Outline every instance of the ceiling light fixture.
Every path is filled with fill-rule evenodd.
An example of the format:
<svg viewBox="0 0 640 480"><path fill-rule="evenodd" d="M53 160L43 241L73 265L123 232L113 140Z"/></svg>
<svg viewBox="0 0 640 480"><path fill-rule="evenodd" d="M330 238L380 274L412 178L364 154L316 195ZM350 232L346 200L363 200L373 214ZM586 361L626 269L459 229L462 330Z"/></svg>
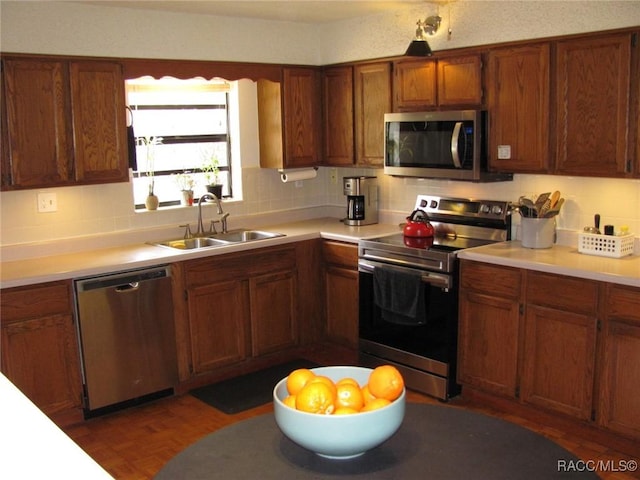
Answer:
<svg viewBox="0 0 640 480"><path fill-rule="evenodd" d="M433 35L437 32L442 20L440 16L435 15L428 17L424 20L418 20L415 39L411 43L405 53L406 56L432 56L432 51L426 39L425 34Z"/></svg>

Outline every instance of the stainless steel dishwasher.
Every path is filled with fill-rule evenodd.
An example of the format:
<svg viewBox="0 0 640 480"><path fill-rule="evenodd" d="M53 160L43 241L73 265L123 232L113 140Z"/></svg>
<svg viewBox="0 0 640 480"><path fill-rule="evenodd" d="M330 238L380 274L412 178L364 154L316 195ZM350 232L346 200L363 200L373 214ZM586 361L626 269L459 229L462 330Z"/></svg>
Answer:
<svg viewBox="0 0 640 480"><path fill-rule="evenodd" d="M163 266L146 269L75 280L77 325L81 349L83 377L85 389L85 414L89 414L97 409L158 393L171 393L178 380L170 266Z"/></svg>

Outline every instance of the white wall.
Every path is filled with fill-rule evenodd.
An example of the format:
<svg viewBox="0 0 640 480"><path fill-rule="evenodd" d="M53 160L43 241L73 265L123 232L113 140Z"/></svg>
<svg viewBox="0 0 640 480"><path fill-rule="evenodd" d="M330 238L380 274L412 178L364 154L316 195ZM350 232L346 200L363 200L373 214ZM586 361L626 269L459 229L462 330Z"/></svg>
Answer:
<svg viewBox="0 0 640 480"><path fill-rule="evenodd" d="M3 0L0 4L0 47L1 51L98 56L198 59L309 64L324 64L402 54L411 39L417 19L436 13L436 6L409 7L389 15L385 14L322 25L313 25L155 12L59 2L15 2ZM444 27L429 41L434 50L640 25L640 1L506 1L492 2L460 0L440 9ZM604 223L628 224L633 232L640 232L640 181L525 175L517 175L514 182L483 185L444 181L390 178L375 170L339 169L339 175L378 174L381 180L381 206L385 218L395 221L411 211L417 194L424 193L515 200L521 195L560 189L568 200L559 219L559 227L576 231L591 222L594 213L601 213ZM38 214L36 210L36 191L0 193L0 246L25 245L33 242L89 235L104 236L166 226L172 229L178 224L195 220L194 208L179 208L168 211L133 213L129 184L52 188L58 195L58 213ZM237 227L241 221L256 221L284 211L288 219L299 215L335 212L331 205L343 207L342 182L330 183L329 168L321 168L317 179L304 182L302 188L282 183L275 172L257 168L257 125L243 117L241 142L242 146L244 197L242 202L228 203L225 208L231 212L230 224ZM245 100L245 108L254 111L251 100ZM449 20L454 34L447 40ZM300 207L318 207L303 214Z"/></svg>

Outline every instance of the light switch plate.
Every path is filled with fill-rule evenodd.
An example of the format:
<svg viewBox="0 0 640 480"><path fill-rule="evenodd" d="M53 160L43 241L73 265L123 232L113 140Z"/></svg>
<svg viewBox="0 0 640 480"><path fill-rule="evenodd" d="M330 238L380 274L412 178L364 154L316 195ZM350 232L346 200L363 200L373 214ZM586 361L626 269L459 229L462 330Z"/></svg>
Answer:
<svg viewBox="0 0 640 480"><path fill-rule="evenodd" d="M40 213L57 212L57 197L56 193L38 193L37 197L38 211Z"/></svg>

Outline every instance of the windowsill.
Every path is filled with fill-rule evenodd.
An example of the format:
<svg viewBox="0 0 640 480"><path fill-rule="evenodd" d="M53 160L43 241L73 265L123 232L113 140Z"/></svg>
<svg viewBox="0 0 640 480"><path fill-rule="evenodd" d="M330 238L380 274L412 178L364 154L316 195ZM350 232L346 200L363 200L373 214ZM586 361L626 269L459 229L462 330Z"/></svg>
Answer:
<svg viewBox="0 0 640 480"><path fill-rule="evenodd" d="M183 205L178 205L160 206L155 210L148 210L145 208L134 208L134 214L150 213L162 211L168 211L183 210L197 208L197 200L194 200L194 204L189 206ZM222 206L229 204L237 204L242 200L238 200L230 198L226 198L222 200ZM211 201L207 201L202 205L214 205L215 203Z"/></svg>

